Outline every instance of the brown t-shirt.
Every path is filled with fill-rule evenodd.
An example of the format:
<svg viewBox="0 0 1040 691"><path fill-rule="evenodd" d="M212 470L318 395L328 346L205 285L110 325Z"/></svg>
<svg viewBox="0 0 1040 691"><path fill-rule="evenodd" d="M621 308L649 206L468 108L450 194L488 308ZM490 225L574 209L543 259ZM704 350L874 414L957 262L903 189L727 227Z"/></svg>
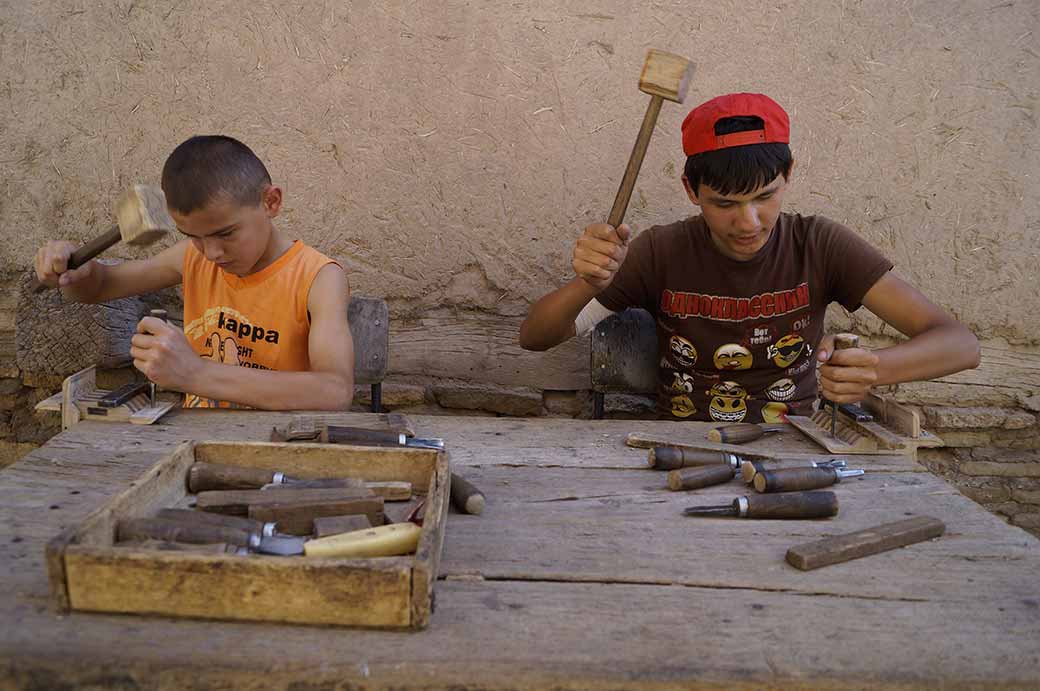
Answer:
<svg viewBox="0 0 1040 691"><path fill-rule="evenodd" d="M825 311L829 302L838 302L850 311L857 310L865 293L893 266L881 253L844 226L822 217L781 214L767 244L749 261L735 261L717 251L702 216L648 229L632 241L626 259L609 287L596 298L605 308L616 311L629 307L645 308L656 318L659 347L658 408L664 418L732 422L777 422L786 414L809 414L818 392L814 352L822 337Z"/></svg>

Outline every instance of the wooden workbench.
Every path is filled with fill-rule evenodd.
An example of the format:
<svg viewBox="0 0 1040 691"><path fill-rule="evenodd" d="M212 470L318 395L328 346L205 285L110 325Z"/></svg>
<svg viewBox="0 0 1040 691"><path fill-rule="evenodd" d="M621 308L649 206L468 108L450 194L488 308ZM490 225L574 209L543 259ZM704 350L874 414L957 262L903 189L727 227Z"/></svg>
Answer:
<svg viewBox="0 0 1040 691"><path fill-rule="evenodd" d="M43 544L64 526L77 522L184 439L265 439L272 425L289 416L261 412L179 411L151 427L89 422L79 424L0 473L0 688L277 688L312 689L397 688L791 688L1040 688L1040 541L996 518L921 467L901 457L862 457L868 476L836 486L842 513L830 521L793 522L682 518L683 506L730 499L745 486L737 483L691 493L667 492L664 474L645 469L646 452L624 447L623 438L630 430L701 438L708 425L693 423L432 417L413 418L419 435L445 437L453 467L484 490L489 502L483 516L449 516L434 615L428 630L412 633L87 614L54 615L49 603ZM783 562L790 545L902 518L910 514L934 515L948 525L944 538L812 572L800 572ZM756 447L813 451L795 432Z"/></svg>

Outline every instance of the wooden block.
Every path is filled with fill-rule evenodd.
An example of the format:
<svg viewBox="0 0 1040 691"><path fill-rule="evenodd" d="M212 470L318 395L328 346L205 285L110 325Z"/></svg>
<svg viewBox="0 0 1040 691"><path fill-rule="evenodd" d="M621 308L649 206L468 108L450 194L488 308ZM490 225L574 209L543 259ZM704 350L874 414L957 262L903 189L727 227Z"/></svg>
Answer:
<svg viewBox="0 0 1040 691"><path fill-rule="evenodd" d="M354 378L356 384L367 385L382 382L385 377L388 364L389 344L389 316L387 303L382 299L356 296L352 296L348 308L348 321L354 346L355 357Z"/></svg>
<svg viewBox="0 0 1040 691"><path fill-rule="evenodd" d="M920 417L916 411L891 399L883 397L870 392L863 402L863 406L874 415L875 419L879 420L890 428L903 435L912 439L920 438L922 431Z"/></svg>
<svg viewBox="0 0 1040 691"><path fill-rule="evenodd" d="M247 515L249 506L274 506L292 503L309 502L331 502L367 498L373 495L366 489L341 488L331 489L297 489L288 488L277 491L249 490L204 491L196 496L196 505L199 510L235 515Z"/></svg>
<svg viewBox="0 0 1040 691"><path fill-rule="evenodd" d="M595 392L620 392L655 393L657 388L658 366L657 358L658 348L657 335L654 318L644 309L627 309L610 316L597 324L591 335L590 367L591 385Z"/></svg>
<svg viewBox="0 0 1040 691"><path fill-rule="evenodd" d="M384 521L382 496L350 499L303 501L291 501L280 503L261 505L249 505L248 514L251 519L275 523L277 532L293 535L311 535L313 528L313 521L318 518L356 514L365 514L371 525L380 526Z"/></svg>
<svg viewBox="0 0 1040 691"><path fill-rule="evenodd" d="M59 392L37 403L35 407L35 411L58 412L62 412L62 402L63 396L62 392Z"/></svg>
<svg viewBox="0 0 1040 691"><path fill-rule="evenodd" d="M178 400L170 401L157 401L156 406L145 406L136 410L130 415L129 420L132 424L145 425L154 423L173 408L179 404Z"/></svg>
<svg viewBox="0 0 1040 691"><path fill-rule="evenodd" d="M801 570L810 570L867 556L894 549L937 537L943 534L946 528L943 522L931 517L920 516L821 540L792 547L787 551L786 562Z"/></svg>
<svg viewBox="0 0 1040 691"><path fill-rule="evenodd" d="M319 517L314 519L312 534L317 538L365 529L372 527L371 520L364 514L357 515L335 516Z"/></svg>
<svg viewBox="0 0 1040 691"><path fill-rule="evenodd" d="M861 434L851 429L840 420L838 424L838 438L832 437L830 431L830 421L829 412L818 411L813 417L788 415L786 420L792 425L830 453L837 454L867 454L906 453L905 450L880 449L874 439ZM826 417L822 425L818 423L816 417L822 414Z"/></svg>
<svg viewBox="0 0 1040 691"><path fill-rule="evenodd" d="M68 377L64 380L62 388L62 430L69 429L80 421L81 415L80 409L76 406L76 401L87 393L96 391L96 367L91 366Z"/></svg>
<svg viewBox="0 0 1040 691"><path fill-rule="evenodd" d="M692 62L683 57L675 54L654 49L649 49L640 78L639 89L645 93L680 103L684 100L693 70Z"/></svg>
<svg viewBox="0 0 1040 691"><path fill-rule="evenodd" d="M374 494L381 497L386 501L409 501L413 495L411 483L396 481L388 481L386 482L369 482L364 484L365 488Z"/></svg>
<svg viewBox="0 0 1040 691"><path fill-rule="evenodd" d="M13 336L15 340L15 361L22 372L63 376L93 366L105 369L121 367L129 363L130 342L142 313L146 311L145 302L141 297L123 298L97 304L76 303L64 299L59 290L49 290L39 294L32 293L31 285L36 272L28 271L19 283L18 307L15 313L17 321Z"/></svg>

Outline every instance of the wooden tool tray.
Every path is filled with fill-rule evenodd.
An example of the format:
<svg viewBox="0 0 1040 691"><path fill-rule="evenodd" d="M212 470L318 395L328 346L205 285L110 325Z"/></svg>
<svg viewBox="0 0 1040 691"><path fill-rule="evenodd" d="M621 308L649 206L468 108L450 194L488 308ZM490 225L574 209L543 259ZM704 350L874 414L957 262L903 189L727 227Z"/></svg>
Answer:
<svg viewBox="0 0 1040 691"><path fill-rule="evenodd" d="M60 611L75 610L330 625L422 629L428 624L444 532L450 481L447 454L434 450L292 443L228 442L185 442L77 526L71 526L47 544L47 563L53 596ZM355 477L373 481L408 481L426 500L423 528L415 555L362 559L215 554L163 551L114 545L115 527L120 519L152 516L162 508L186 506L190 498L186 480L189 467L196 461L278 470L300 478Z"/></svg>

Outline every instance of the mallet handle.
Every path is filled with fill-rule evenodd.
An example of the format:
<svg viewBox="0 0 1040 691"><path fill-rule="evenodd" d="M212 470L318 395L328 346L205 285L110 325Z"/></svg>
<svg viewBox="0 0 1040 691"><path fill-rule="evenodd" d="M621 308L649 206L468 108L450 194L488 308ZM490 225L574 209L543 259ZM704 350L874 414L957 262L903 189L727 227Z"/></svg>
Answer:
<svg viewBox="0 0 1040 691"><path fill-rule="evenodd" d="M73 270L81 266L120 241L121 235L118 224L113 224L107 232L91 240L73 252L68 259L67 270ZM32 293L40 293L49 287L33 278Z"/></svg>
<svg viewBox="0 0 1040 691"><path fill-rule="evenodd" d="M608 223L616 228L623 222L627 208L661 108L663 100L660 96L651 96L646 112L612 208L608 217Z"/></svg>

